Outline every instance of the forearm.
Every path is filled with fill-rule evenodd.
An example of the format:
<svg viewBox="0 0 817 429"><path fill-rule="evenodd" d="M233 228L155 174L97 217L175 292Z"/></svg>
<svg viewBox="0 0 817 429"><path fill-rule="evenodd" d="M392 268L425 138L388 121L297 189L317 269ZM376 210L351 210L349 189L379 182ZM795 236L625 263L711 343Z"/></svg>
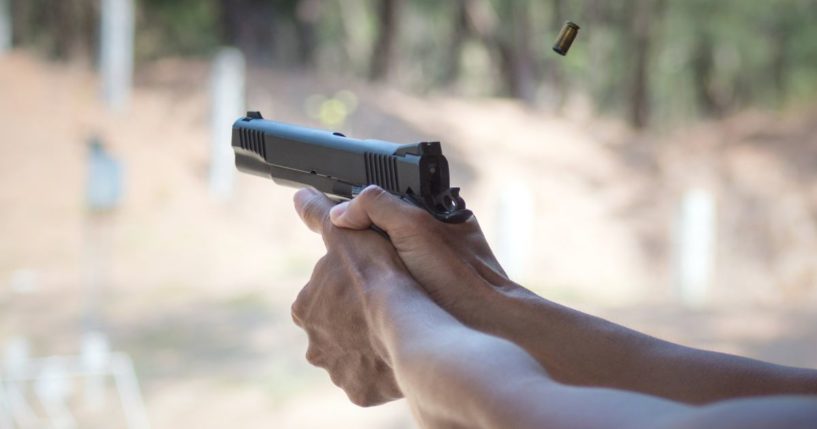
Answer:
<svg viewBox="0 0 817 429"><path fill-rule="evenodd" d="M571 384L612 387L651 394L689 403L705 403L734 397L779 394L817 394L817 371L786 367L730 355L694 349L667 342L543 299L525 290L517 290L493 300L489 313L495 317L482 320L480 329L508 339L518 344L540 362L556 380Z"/></svg>
<svg viewBox="0 0 817 429"><path fill-rule="evenodd" d="M574 428L641 427L689 411L684 406L657 398L607 389L571 387L555 382L539 364L522 349L509 341L468 328L440 308L421 291L403 288L379 303L380 311L373 316L372 324L382 343L401 389L423 427L443 427L494 428L498 427L567 429Z"/></svg>
<svg viewBox="0 0 817 429"><path fill-rule="evenodd" d="M534 427L525 423L524 415L508 415L509 405L513 403L514 384L534 379L544 383L552 382L539 364L519 347L508 341L470 329L462 324L435 304L417 285L405 284L375 298L379 301L370 307L378 309L372 315L370 323L384 349L385 357L392 367L401 390L424 427Z"/></svg>

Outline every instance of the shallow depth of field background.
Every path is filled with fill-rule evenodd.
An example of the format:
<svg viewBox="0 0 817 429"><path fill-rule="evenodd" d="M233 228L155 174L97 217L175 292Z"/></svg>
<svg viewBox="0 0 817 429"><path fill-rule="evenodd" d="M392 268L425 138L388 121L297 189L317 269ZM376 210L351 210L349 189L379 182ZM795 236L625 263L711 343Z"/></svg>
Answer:
<svg viewBox="0 0 817 429"><path fill-rule="evenodd" d="M138 398L124 398L110 374L80 374L91 356L131 358L147 420L153 428L415 428L404 401L365 410L351 404L323 371L306 364L306 336L290 322L289 307L323 250L321 240L302 226L290 204L293 190L256 177L236 175L230 196L218 198L210 190L214 58L230 45L241 51L246 62L245 105L271 119L340 131L350 136L405 142L440 140L451 164L452 180L478 217L494 249L515 280L549 298L669 340L799 366L817 367L817 25L817 1L501 0L217 0L135 0L134 77L129 100L117 111L103 102L99 70L100 0L0 0L7 8L12 37L8 49L0 42L0 353L0 427L126 427L128 412L140 413ZM88 208L90 139L95 136L122 167L122 198L109 210ZM582 27L570 53L563 58L550 51L563 21L571 19Z"/></svg>

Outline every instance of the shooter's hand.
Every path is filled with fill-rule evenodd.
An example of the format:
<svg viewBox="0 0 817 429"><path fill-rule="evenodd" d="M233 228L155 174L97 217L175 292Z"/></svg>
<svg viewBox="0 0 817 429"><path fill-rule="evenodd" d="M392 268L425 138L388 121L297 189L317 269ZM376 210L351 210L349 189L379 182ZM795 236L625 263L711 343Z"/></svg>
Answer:
<svg viewBox="0 0 817 429"><path fill-rule="evenodd" d="M388 292L389 288L400 287L402 278L411 278L392 246L373 231L349 231L334 227L329 220L329 210L335 204L322 194L310 189L304 189L295 194L295 206L303 221L314 231L322 235L328 252L317 264L309 282L300 293L292 306L292 316L295 323L306 331L309 337L309 346L306 357L309 362L328 371L333 382L344 390L353 403L363 406L375 405L402 397L381 342L373 332L371 315L377 310L380 294Z"/></svg>
<svg viewBox="0 0 817 429"><path fill-rule="evenodd" d="M363 230L375 225L387 233L394 247L411 274L438 304L465 323L478 328L495 323L490 305L498 294L514 294L525 289L510 281L492 253L474 216L461 224L448 224L436 220L426 211L406 202L376 186L370 186L352 200L333 207L331 211L331 220L334 225L343 228Z"/></svg>

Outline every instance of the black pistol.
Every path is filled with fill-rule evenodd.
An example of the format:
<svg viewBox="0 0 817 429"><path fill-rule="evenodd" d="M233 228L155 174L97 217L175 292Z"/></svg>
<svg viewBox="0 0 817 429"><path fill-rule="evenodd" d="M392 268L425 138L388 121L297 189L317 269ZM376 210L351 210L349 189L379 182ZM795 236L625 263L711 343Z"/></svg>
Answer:
<svg viewBox="0 0 817 429"><path fill-rule="evenodd" d="M232 147L235 153L236 168L243 172L273 179L276 183L297 187L311 186L331 197L344 200L353 198L369 185L376 185L426 210L437 219L449 223L459 223L468 219L472 214L459 194L459 188L450 188L448 163L442 152L440 142L425 142L403 145L386 141L353 139L338 133L286 124L263 119L259 112L248 112L246 116L235 121L232 131Z"/></svg>

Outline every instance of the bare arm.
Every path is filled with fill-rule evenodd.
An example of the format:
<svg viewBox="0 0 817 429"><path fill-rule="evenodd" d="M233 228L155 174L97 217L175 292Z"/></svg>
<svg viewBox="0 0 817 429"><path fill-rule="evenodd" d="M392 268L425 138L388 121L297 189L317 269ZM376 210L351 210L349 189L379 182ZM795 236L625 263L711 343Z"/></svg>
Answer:
<svg viewBox="0 0 817 429"><path fill-rule="evenodd" d="M560 380L570 384L603 386L637 391L689 403L705 403L737 397L783 394L817 394L817 371L778 365L733 355L691 348L655 338L602 319L548 301L526 290L519 288L492 300L494 319L481 327L519 344L557 375Z"/></svg>
<svg viewBox="0 0 817 429"><path fill-rule="evenodd" d="M804 397L784 397L728 401L705 407L691 406L648 395L604 388L574 387L555 382L537 362L521 348L506 340L468 328L441 309L409 278L380 287L386 293L369 306L374 309L373 328L385 346L385 357L391 364L400 387L422 425L431 428L465 427L472 428L551 428L560 429L645 428L668 429L707 428L808 428L817 423L817 399Z"/></svg>
<svg viewBox="0 0 817 429"><path fill-rule="evenodd" d="M809 428L817 425L817 399L802 397L773 397L722 402L706 407L696 407L643 394L605 388L568 386L554 380L540 364L520 347L510 341L469 328L441 308L409 273L389 242L371 231L344 231L331 225L327 218L331 203L323 195L302 191L296 196L296 206L307 224L323 236L328 251L293 305L293 319L310 337L307 358L311 363L327 369L333 381L347 392L351 400L360 405L373 405L405 396L422 426L432 428L539 428L568 429L637 428L678 429L716 427L750 429L754 427ZM453 281L449 286L455 288L461 284ZM606 365L602 356L596 362Z"/></svg>
<svg viewBox="0 0 817 429"><path fill-rule="evenodd" d="M596 317L573 310L538 296L508 279L492 253L475 219L460 225L442 224L424 212L377 188L367 188L360 196L333 209L332 220L335 225L353 229L364 229L374 224L386 231L408 270L439 305L470 327L508 339L525 349L558 381L576 385L609 387L645 393L688 403L701 404L730 398L779 394L817 394L817 371L782 366L731 355L695 349L657 339Z"/></svg>

